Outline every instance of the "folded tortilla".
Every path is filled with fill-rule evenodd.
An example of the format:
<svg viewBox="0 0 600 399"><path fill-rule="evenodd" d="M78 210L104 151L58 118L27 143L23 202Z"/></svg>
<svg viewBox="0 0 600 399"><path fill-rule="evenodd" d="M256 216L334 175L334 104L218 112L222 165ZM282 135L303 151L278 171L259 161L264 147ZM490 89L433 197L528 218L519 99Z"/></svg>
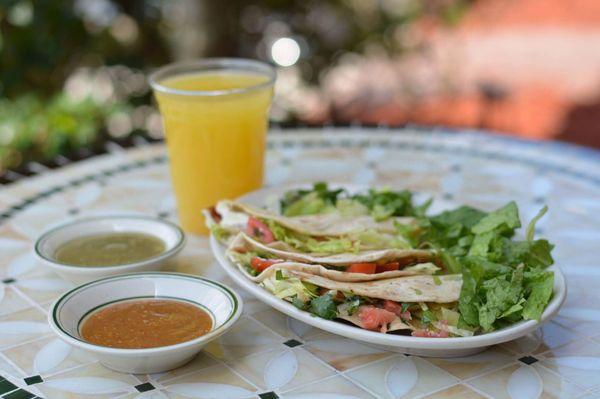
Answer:
<svg viewBox="0 0 600 399"><path fill-rule="evenodd" d="M343 271L328 269L321 265L300 263L296 262L282 262L268 268L257 276L250 275L239 263L238 266L247 277L253 281L260 282L271 276L274 270L284 270L297 271L327 278L335 281L353 283L367 281L372 281L404 276L427 275L431 275L431 264L420 264L413 266L407 270L391 271L373 274L355 273L350 273Z"/></svg>
<svg viewBox="0 0 600 399"><path fill-rule="evenodd" d="M434 255L433 251L414 249L396 249L368 250L355 253L345 253L323 256L307 253L303 253L284 249L278 243L264 244L242 232L235 237L230 245L228 250L232 251L249 250L255 250L273 255L274 257L282 259L307 263L313 263L336 266L347 265L354 263L364 263L398 261L402 265L408 265L430 261Z"/></svg>
<svg viewBox="0 0 600 399"><path fill-rule="evenodd" d="M405 250L395 249L366 251L355 254L342 254L327 256L315 256L308 254L280 250L261 243L251 238L244 233L239 233L229 247L226 253L227 257L233 262L253 281L260 282L272 273L267 269L257 276L250 275L243 266L238 264L235 256L236 252L256 251L270 254L286 261L277 264L277 269L303 271L303 272L325 277L336 281L351 282L368 281L384 279L395 277L428 274L432 274L440 269L430 263L418 263L420 257L427 261L431 256L429 252L418 250ZM385 261L392 260L401 260L403 264L412 264L404 269L372 274L358 273L351 273L344 271L329 269L323 265L336 266L367 262Z"/></svg>
<svg viewBox="0 0 600 399"><path fill-rule="evenodd" d="M378 222L368 215L349 217L343 216L337 212L323 214L289 217L282 216L254 206L233 201L225 200L216 204L216 212L222 217L221 221L217 222L210 212L204 212L208 225L218 223L223 227L235 231L242 231L246 226L248 217L252 216L267 220L272 220L285 227L296 232L316 237L339 236L363 232L367 230L374 230L379 232L393 234L397 232L394 223L407 224L414 224L414 218L408 217L390 217L384 221Z"/></svg>
<svg viewBox="0 0 600 399"><path fill-rule="evenodd" d="M398 277L372 281L356 282L349 282L337 281L321 276L291 269L286 269L286 276L297 278L302 281L311 283L319 287L347 292L364 297L379 299L386 299L398 302L424 302L447 303L458 301L462 285L462 278L461 274L432 276L425 275ZM276 264L266 270L274 274L280 267Z"/></svg>

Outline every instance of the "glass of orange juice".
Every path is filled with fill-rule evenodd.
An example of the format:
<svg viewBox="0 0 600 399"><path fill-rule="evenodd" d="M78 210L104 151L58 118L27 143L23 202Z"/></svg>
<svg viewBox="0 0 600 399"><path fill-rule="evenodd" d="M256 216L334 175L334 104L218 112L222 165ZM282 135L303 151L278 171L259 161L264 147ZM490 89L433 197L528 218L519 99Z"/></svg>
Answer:
<svg viewBox="0 0 600 399"><path fill-rule="evenodd" d="M163 119L173 186L175 193L180 224L188 232L199 234L208 234L201 210L215 204L218 200L237 197L262 186L266 134L268 122L268 112L271 102L276 70L267 64L254 60L221 58L168 65L153 73L149 78Z"/></svg>

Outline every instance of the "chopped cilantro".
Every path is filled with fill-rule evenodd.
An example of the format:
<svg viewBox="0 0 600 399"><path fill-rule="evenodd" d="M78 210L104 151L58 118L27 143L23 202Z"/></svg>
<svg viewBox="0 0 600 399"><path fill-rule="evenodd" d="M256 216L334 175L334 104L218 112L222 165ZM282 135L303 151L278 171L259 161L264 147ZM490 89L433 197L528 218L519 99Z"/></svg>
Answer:
<svg viewBox="0 0 600 399"><path fill-rule="evenodd" d="M278 270L276 270L276 280L284 280L287 278L283 275L283 271L280 269Z"/></svg>
<svg viewBox="0 0 600 399"><path fill-rule="evenodd" d="M421 319L424 323L429 324L438 320L434 313L430 310L423 310L422 313Z"/></svg>
<svg viewBox="0 0 600 399"><path fill-rule="evenodd" d="M334 319L337 315L337 307L334 301L332 293L326 293L326 294L316 297L311 300L310 307L310 311L314 314L322 318L327 319Z"/></svg>
<svg viewBox="0 0 600 399"><path fill-rule="evenodd" d="M308 306L308 303L303 301L296 296L292 299L292 304L297 308L301 310L307 310Z"/></svg>
<svg viewBox="0 0 600 399"><path fill-rule="evenodd" d="M347 307L347 311L349 315L353 315L358 309L359 307L362 303L361 299L358 297L354 297L346 301Z"/></svg>

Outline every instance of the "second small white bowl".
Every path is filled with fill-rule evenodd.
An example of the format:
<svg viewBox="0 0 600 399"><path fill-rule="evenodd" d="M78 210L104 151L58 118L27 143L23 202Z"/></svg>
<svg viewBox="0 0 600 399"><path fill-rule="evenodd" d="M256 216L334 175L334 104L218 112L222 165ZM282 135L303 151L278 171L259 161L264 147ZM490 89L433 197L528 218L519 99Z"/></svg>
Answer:
<svg viewBox="0 0 600 399"><path fill-rule="evenodd" d="M161 219L143 216L103 216L81 219L67 223L51 229L41 235L35 244L35 253L44 265L55 272L68 281L79 284L110 276L128 273L160 270L164 265L165 261L173 257L181 251L185 244L185 236L183 232L177 225ZM102 234L113 232L138 232L152 235L162 240L166 245L165 251L154 257L142 261L113 266L100 266L96 267L68 265L58 262L54 257L56 250L63 244L73 239L88 235Z"/></svg>

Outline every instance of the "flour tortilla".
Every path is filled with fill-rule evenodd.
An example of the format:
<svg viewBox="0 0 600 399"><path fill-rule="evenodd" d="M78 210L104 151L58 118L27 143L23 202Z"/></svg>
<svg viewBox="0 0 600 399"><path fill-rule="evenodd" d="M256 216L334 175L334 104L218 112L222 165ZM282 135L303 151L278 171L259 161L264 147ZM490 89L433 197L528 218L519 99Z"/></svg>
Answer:
<svg viewBox="0 0 600 399"><path fill-rule="evenodd" d="M462 284L462 275L454 275L426 276L422 275L390 278L382 280L359 282L346 282L336 281L325 277L287 268L285 276L294 277L302 281L309 282L319 287L334 290L338 290L369 298L386 299L398 302L423 302L446 303L458 301ZM278 269L278 265L274 265L269 268L273 274Z"/></svg>
<svg viewBox="0 0 600 399"><path fill-rule="evenodd" d="M350 273L343 271L328 269L321 265L300 263L298 262L282 262L268 268L257 276L253 276L248 273L243 266L238 264L239 269L251 280L257 282L261 282L272 275L277 270L287 270L305 273L323 277L334 281L352 283L368 281L372 281L404 276L429 275L431 264L419 264L414 266L408 270L392 271L374 274L354 273Z"/></svg>
<svg viewBox="0 0 600 399"><path fill-rule="evenodd" d="M355 254L343 254L319 257L308 254L294 253L273 249L267 245L257 242L243 233L239 233L229 247L226 253L229 259L236 264L253 281L260 282L273 273L267 269L257 276L250 275L243 266L238 264L235 256L236 252L243 252L251 250L268 253L286 261L277 264L277 269L300 271L328 278L335 281L350 282L370 281L405 276L431 274L440 269L430 263L418 263L400 270L372 274L358 273L351 273L344 271L329 269L323 265L347 265L351 263L371 262L390 259L400 259L408 255L412 260L414 250L388 250L368 251ZM429 255L425 250L425 255Z"/></svg>
<svg viewBox="0 0 600 399"><path fill-rule="evenodd" d="M396 234L394 223L411 224L415 222L414 218L408 217L392 217L380 222L375 221L371 216L367 215L352 217L346 217L337 212L323 214L289 217L282 216L254 206L234 201L225 200L219 202L216 206L217 213L221 215L222 219L219 223L225 228L235 231L240 231L245 228L248 216L252 216L267 220L272 220L285 227L296 232L314 237L343 236L363 232L367 230L374 230L381 233ZM204 212L209 226L217 222L209 212Z"/></svg>
<svg viewBox="0 0 600 399"><path fill-rule="evenodd" d="M273 255L274 257L286 260L295 261L306 263L315 263L324 265L341 266L353 263L377 262L384 263L390 261L398 261L403 265L408 265L430 261L435 253L427 250L409 249L394 249L372 250L363 251L355 253L344 253L324 256L287 250L278 243L264 244L241 232L236 237L229 246L229 250L255 250Z"/></svg>

